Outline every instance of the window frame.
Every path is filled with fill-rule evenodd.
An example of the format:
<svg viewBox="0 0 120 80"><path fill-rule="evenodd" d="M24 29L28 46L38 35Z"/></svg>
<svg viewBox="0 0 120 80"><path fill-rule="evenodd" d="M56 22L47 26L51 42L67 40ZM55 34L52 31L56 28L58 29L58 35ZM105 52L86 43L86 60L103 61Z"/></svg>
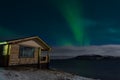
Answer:
<svg viewBox="0 0 120 80"><path fill-rule="evenodd" d="M19 58L34 58L35 57L35 47L23 45L19 45ZM21 50L21 47L25 48L29 48L34 49L33 53L32 51L33 55L31 57L29 56L21 56L21 52L23 55L23 51L24 49Z"/></svg>

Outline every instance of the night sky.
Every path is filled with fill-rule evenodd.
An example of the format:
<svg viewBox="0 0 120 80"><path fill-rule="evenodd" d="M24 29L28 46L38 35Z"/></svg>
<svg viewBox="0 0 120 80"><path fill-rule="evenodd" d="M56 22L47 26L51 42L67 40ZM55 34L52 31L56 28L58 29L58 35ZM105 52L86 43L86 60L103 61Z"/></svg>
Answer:
<svg viewBox="0 0 120 80"><path fill-rule="evenodd" d="M82 46L97 45L116 44L120 44L120 0L1 0L0 3L0 41L3 41L8 39L12 39L24 37L35 36L39 36L46 42L50 45L53 46Z"/></svg>

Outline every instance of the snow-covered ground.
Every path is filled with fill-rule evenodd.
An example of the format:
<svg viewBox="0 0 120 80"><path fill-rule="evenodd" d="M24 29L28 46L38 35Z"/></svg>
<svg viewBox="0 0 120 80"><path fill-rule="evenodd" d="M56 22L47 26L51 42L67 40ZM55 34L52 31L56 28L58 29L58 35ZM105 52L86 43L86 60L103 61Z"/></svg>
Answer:
<svg viewBox="0 0 120 80"><path fill-rule="evenodd" d="M35 69L37 70L32 69L28 70L8 70L0 69L0 80L94 80L96 79L87 78L75 75L76 74L72 74L63 72L50 70L41 70Z"/></svg>

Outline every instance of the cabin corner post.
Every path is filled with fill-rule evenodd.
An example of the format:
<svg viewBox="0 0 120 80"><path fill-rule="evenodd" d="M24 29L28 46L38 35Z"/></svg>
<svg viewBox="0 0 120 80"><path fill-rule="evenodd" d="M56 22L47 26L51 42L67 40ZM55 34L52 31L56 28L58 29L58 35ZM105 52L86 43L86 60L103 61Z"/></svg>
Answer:
<svg viewBox="0 0 120 80"><path fill-rule="evenodd" d="M39 46L38 51L38 66L37 64L38 68L41 68L41 63L40 65L41 57L41 50Z"/></svg>
<svg viewBox="0 0 120 80"><path fill-rule="evenodd" d="M7 62L6 66L8 67L9 66L9 62L10 50L10 44L6 44L8 45L7 52L7 56L6 54L7 59L6 63Z"/></svg>
<svg viewBox="0 0 120 80"><path fill-rule="evenodd" d="M47 54L47 67L49 70L50 62L50 54L51 50L49 50Z"/></svg>
<svg viewBox="0 0 120 80"><path fill-rule="evenodd" d="M48 50L46 57L47 64L48 63L50 62L50 58L49 55L50 57L49 52Z"/></svg>

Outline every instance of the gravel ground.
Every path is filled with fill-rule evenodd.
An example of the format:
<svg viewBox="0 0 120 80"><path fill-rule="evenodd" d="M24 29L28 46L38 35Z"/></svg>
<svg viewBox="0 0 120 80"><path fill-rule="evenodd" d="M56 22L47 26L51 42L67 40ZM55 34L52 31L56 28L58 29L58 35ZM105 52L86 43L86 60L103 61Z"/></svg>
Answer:
<svg viewBox="0 0 120 80"><path fill-rule="evenodd" d="M8 70L0 69L0 80L98 80L96 79L87 78L83 77L68 73L64 72L49 70L40 70L36 69L35 71L35 69L27 70Z"/></svg>

